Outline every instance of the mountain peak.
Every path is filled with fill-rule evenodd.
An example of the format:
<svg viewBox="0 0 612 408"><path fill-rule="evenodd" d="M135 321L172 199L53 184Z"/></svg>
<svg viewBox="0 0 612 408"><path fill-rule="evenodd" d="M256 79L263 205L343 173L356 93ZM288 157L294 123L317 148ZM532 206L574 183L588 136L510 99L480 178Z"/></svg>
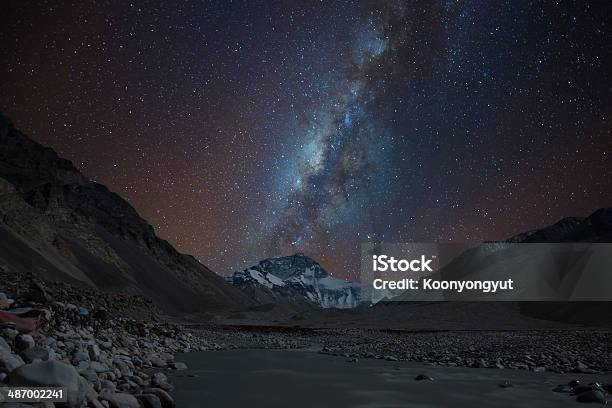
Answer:
<svg viewBox="0 0 612 408"><path fill-rule="evenodd" d="M296 253L295 255L273 258L269 258L261 261L256 265L251 268L260 271L270 273L282 279L286 279L293 276L311 273L318 278L323 278L329 275L320 264L313 259L307 256L303 253Z"/></svg>
<svg viewBox="0 0 612 408"><path fill-rule="evenodd" d="M303 304L325 308L349 308L357 306L361 301L361 289L359 284L331 277L318 262L302 253L297 253L290 256L266 259L251 267L227 277L228 282L238 287L260 302L272 302L284 299L297 304Z"/></svg>

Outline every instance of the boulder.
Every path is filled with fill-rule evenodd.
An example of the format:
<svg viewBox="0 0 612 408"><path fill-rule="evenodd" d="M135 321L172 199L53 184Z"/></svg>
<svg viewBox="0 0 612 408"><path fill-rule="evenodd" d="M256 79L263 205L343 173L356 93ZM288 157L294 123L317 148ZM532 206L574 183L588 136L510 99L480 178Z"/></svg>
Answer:
<svg viewBox="0 0 612 408"><path fill-rule="evenodd" d="M580 384L572 388L572 392L576 395L578 395L584 392L594 390L603 392L604 390L599 383L592 383L587 385L585 384Z"/></svg>
<svg viewBox="0 0 612 408"><path fill-rule="evenodd" d="M116 386L112 381L106 380L102 380L100 383L101 388L111 390L109 391L114 392L116 388Z"/></svg>
<svg viewBox="0 0 612 408"><path fill-rule="evenodd" d="M19 331L12 327L5 327L0 330L0 338L3 338L13 342L15 338L19 333ZM3 318L2 313L11 314L4 312L0 312L0 323L3 323L2 316ZM17 325L13 325L14 327Z"/></svg>
<svg viewBox="0 0 612 408"><path fill-rule="evenodd" d="M4 293L0 292L0 309L7 309L11 306L14 301L13 300L8 298L8 296Z"/></svg>
<svg viewBox="0 0 612 408"><path fill-rule="evenodd" d="M157 396L160 400L163 408L175 408L176 404L170 395L165 391L159 388L147 388L142 391L143 394L153 394Z"/></svg>
<svg viewBox="0 0 612 408"><path fill-rule="evenodd" d="M592 374L598 373L597 372L597 370L595 370L589 367L584 363L580 361L578 361L575 366L571 371L575 373Z"/></svg>
<svg viewBox="0 0 612 408"><path fill-rule="evenodd" d="M73 408L81 407L85 399L85 389L75 368L67 364L56 361L48 361L44 362L37 362L21 366L9 373L9 385L14 386L53 387L65 387L67 394L67 406Z"/></svg>
<svg viewBox="0 0 612 408"><path fill-rule="evenodd" d="M595 402L603 404L607 403L604 393L598 390L590 390L581 393L577 396L576 400L579 402L584 402L588 403Z"/></svg>
<svg viewBox="0 0 612 408"><path fill-rule="evenodd" d="M89 355L87 352L83 351L75 351L72 356L71 361L73 365L77 366L82 362L90 361L89 360Z"/></svg>
<svg viewBox="0 0 612 408"><path fill-rule="evenodd" d="M104 390L99 394L99 398L103 400L108 402L110 408L140 408L140 405L138 401L133 395L125 393L114 393Z"/></svg>
<svg viewBox="0 0 612 408"><path fill-rule="evenodd" d="M24 362L21 357L11 352L10 348L6 348L0 345L0 372L10 373L11 372L24 364Z"/></svg>
<svg viewBox="0 0 612 408"><path fill-rule="evenodd" d="M99 362L94 361L88 362L90 361L87 361L79 363L78 370L80 370L91 369L97 373L102 373L110 371L110 369L106 364Z"/></svg>
<svg viewBox="0 0 612 408"><path fill-rule="evenodd" d="M121 372L121 376L129 377L133 375L133 373L128 363L125 362L119 359L113 360L113 364L117 369L118 367L120 374Z"/></svg>
<svg viewBox="0 0 612 408"><path fill-rule="evenodd" d="M154 357L150 359L151 363L154 367L162 368L165 368L166 366L167 365L165 360L159 357Z"/></svg>
<svg viewBox="0 0 612 408"><path fill-rule="evenodd" d="M17 350L23 350L34 347L35 346L35 342L32 336L31 336L27 334L21 334L17 336L16 337L14 342Z"/></svg>
<svg viewBox="0 0 612 408"><path fill-rule="evenodd" d="M163 408L161 401L159 397L153 394L140 394L142 395L137 395L136 397L141 404L142 404L144 408Z"/></svg>
<svg viewBox="0 0 612 408"><path fill-rule="evenodd" d="M107 408L106 406L101 403L98 399L90 399L88 396L87 399L87 407L90 408Z"/></svg>
<svg viewBox="0 0 612 408"><path fill-rule="evenodd" d="M84 382L86 400L87 404L88 407L93 408L104 408L104 406L98 399L98 394L94 389L89 383L83 379L82 382Z"/></svg>
<svg viewBox="0 0 612 408"><path fill-rule="evenodd" d="M173 387L168 381L168 380L164 373L158 372L154 374L153 375L151 379L151 384L157 387L168 391L173 389Z"/></svg>
<svg viewBox="0 0 612 408"><path fill-rule="evenodd" d="M54 358L54 352L46 348L38 346L34 346L25 350L21 352L21 356L22 356L25 362L30 363L37 361L46 361Z"/></svg>
<svg viewBox="0 0 612 408"><path fill-rule="evenodd" d="M174 357L172 354L163 352L165 353L160 353L160 357L168 363L172 362L174 361Z"/></svg>
<svg viewBox="0 0 612 408"><path fill-rule="evenodd" d="M11 350L11 348L4 338L2 337L0 337L0 349Z"/></svg>
<svg viewBox="0 0 612 408"><path fill-rule="evenodd" d="M88 354L91 361L98 361L100 357L100 352L101 354L100 348L95 344L89 344L87 347Z"/></svg>

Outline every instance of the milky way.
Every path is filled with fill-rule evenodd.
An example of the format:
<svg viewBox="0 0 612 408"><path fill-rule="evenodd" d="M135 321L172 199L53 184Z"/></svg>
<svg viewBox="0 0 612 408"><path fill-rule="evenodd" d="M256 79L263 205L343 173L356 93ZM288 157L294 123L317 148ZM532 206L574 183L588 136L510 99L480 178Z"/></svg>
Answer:
<svg viewBox="0 0 612 408"><path fill-rule="evenodd" d="M373 88L369 82L369 74L380 67L388 46L388 38L384 37L381 21L374 15L362 22L351 35L352 45L346 52L347 62L336 73L324 76L318 81L315 99L322 102L313 106L296 124L298 131L296 149L281 176L281 188L287 195L280 208L275 209L270 223L273 227L269 236L272 250L284 253L294 251L315 252L320 245L336 245L330 231L339 225L358 232L363 223L367 225L367 209L383 184L387 157L385 150L389 145L385 131L385 125L374 118L369 106L384 89Z"/></svg>
<svg viewBox="0 0 612 408"><path fill-rule="evenodd" d="M41 4L13 0L1 2L0 77L3 92L0 107L22 130L74 162L87 176L104 184L131 202L159 233L181 251L191 253L218 272L227 273L269 257L305 252L337 276L355 277L362 242L448 241L465 242L505 238L513 234L550 224L566 216L583 216L612 203L610 100L609 2L528 3L473 1L318 1L314 2L268 1L101 2L85 1Z"/></svg>

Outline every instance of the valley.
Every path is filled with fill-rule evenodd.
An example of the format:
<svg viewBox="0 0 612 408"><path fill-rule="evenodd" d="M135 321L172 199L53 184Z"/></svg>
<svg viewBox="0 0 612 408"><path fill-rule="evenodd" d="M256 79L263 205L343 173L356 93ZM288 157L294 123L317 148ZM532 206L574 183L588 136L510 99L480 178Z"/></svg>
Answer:
<svg viewBox="0 0 612 408"><path fill-rule="evenodd" d="M268 259L222 278L189 255L181 254L159 236L130 204L104 186L87 179L71 163L17 130L8 119L0 116L0 278L0 383L13 386L58 384L70 390L68 407L119 408L201 406L201 395L207 395L207 406L240 406L246 394L229 392L233 384L256 400L265 394L270 406L283 405L286 393L262 394L260 388L278 387L291 395L306 386L321 387L320 403L338 406L418 406L421 401L407 396L429 389L426 400L442 407L453 401L492 407L507 404L573 404L576 398L606 399L611 369L612 323L607 302L466 302L406 301L405 294L382 290L373 297L366 296L360 283L335 278L312 258L303 253ZM460 277L466 270L479 271L490 255L496 256L512 242L609 242L612 230L612 210L606 207L583 219L565 219L554 225L514 237L503 243L479 246L452 260L443 271ZM227 387L219 398L208 393Z"/></svg>

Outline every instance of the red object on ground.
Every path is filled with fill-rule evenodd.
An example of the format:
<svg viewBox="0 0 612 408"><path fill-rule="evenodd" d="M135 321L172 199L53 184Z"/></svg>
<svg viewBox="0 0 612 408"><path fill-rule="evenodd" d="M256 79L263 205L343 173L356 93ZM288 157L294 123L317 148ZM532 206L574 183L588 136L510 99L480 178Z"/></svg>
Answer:
<svg viewBox="0 0 612 408"><path fill-rule="evenodd" d="M33 334L37 330L40 321L40 317L42 312L37 310L32 309L23 313L14 313L10 311L0 311L0 323L14 323L18 331L22 333Z"/></svg>

